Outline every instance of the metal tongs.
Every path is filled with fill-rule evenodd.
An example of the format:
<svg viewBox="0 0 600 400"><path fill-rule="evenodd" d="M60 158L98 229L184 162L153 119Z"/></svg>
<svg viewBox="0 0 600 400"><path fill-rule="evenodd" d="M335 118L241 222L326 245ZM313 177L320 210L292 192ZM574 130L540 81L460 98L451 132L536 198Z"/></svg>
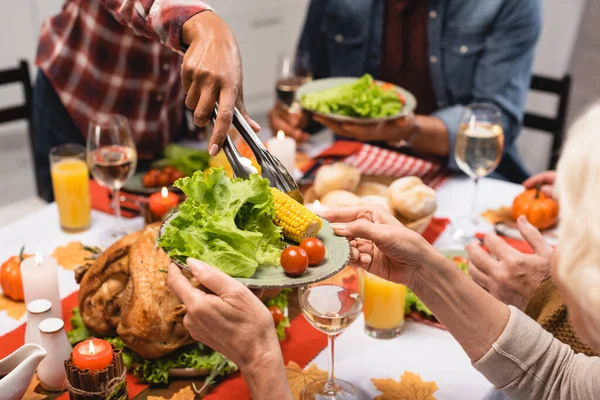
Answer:
<svg viewBox="0 0 600 400"><path fill-rule="evenodd" d="M270 185L303 204L303 197L298 186L290 174L280 161L267 150L259 138L246 121L237 108L234 107L233 124L236 129L249 146L262 170L262 176L270 181ZM234 175L239 178L248 179L250 175L258 171L253 167L251 161L241 155L229 135L227 135L223 147L224 152L228 160L232 167ZM214 124L218 111L218 104L217 102L212 119Z"/></svg>

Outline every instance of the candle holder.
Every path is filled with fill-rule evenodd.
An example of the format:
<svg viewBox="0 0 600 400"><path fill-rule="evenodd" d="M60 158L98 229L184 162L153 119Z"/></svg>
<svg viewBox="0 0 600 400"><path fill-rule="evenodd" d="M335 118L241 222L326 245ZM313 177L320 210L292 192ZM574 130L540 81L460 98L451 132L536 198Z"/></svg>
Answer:
<svg viewBox="0 0 600 400"><path fill-rule="evenodd" d="M171 213L177 209L177 207L172 208L163 216L157 216L153 214L150 210L149 205L148 203L143 203L141 206L141 214L144 220L145 225L147 225L158 222L163 222Z"/></svg>
<svg viewBox="0 0 600 400"><path fill-rule="evenodd" d="M72 356L63 362L67 378L67 388L70 400L124 400L128 399L126 379L126 368L123 362L122 353L121 349L113 348L113 361L108 367L101 370L96 370L92 372L88 369L83 370L74 365Z"/></svg>

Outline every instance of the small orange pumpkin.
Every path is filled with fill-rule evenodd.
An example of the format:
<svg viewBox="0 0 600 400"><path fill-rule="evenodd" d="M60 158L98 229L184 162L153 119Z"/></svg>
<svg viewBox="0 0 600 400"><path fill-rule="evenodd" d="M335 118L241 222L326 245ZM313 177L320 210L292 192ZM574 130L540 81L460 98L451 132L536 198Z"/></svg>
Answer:
<svg viewBox="0 0 600 400"><path fill-rule="evenodd" d="M515 220L523 214L532 225L539 229L546 229L556 224L558 217L558 203L553 199L545 195L539 187L527 190L519 195L514 200L512 210L512 215Z"/></svg>
<svg viewBox="0 0 600 400"><path fill-rule="evenodd" d="M4 262L0 268L0 283L4 295L15 301L23 301L24 297L23 286L20 268L21 262L30 255L24 254L24 248L22 248L20 254L17 256L10 257L6 262Z"/></svg>

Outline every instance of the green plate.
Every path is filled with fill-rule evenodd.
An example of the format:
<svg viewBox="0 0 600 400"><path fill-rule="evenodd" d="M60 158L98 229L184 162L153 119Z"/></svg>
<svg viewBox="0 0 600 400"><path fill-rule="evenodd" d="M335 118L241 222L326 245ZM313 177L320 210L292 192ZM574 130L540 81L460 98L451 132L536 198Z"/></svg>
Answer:
<svg viewBox="0 0 600 400"><path fill-rule="evenodd" d="M324 244L326 249L326 255L324 260L319 266L313 267L309 267L305 273L298 277L291 277L286 275L282 268L258 268L255 274L249 278L234 278L250 288L257 289L284 288L291 288L303 286L324 280L332 276L343 269L350 262L350 246L348 240L344 237L337 236L327 221L323 219L323 226L318 237ZM174 212L163 223L158 234L159 239L171 220L178 212ZM186 265L174 259L173 262L182 268L187 269Z"/></svg>
<svg viewBox="0 0 600 400"><path fill-rule="evenodd" d="M141 195L150 195L160 191L162 187L158 186L158 187L147 188L143 186L142 181L143 177L147 171L140 171L130 178L124 185L121 190L129 193ZM180 194L182 192L178 189L171 186L167 186L168 190L172 192Z"/></svg>
<svg viewBox="0 0 600 400"><path fill-rule="evenodd" d="M415 96L407 90L393 84L396 91L405 97L406 102L399 114L383 118L363 118L346 116L329 113L321 113L310 110L306 110L314 114L323 116L334 121L359 124L375 124L387 121L392 121L406 116L415 110L417 103ZM296 93L296 98L301 99L302 95L316 92L328 89L345 84L350 84L355 82L360 78L350 77L332 77L309 82L301 86ZM385 82L375 80L380 84Z"/></svg>

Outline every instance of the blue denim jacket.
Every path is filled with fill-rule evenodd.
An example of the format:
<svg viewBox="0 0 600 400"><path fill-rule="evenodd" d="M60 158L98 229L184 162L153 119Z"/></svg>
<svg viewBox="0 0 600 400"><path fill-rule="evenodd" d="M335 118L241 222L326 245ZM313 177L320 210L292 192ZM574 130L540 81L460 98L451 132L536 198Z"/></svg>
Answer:
<svg viewBox="0 0 600 400"><path fill-rule="evenodd" d="M515 182L520 182L528 176L520 163L515 142L521 126L529 84L535 44L541 28L541 0L429 0L429 15L428 28L431 78L438 107L433 115L441 119L448 130L452 150L464 105L475 102L488 102L496 104L502 110L505 139L505 154L497 170L500 175ZM367 72L376 77L379 75L384 27L384 0L312 0L298 48L310 53L315 78L335 76L360 76ZM451 151L447 161L451 168L458 168Z"/></svg>

